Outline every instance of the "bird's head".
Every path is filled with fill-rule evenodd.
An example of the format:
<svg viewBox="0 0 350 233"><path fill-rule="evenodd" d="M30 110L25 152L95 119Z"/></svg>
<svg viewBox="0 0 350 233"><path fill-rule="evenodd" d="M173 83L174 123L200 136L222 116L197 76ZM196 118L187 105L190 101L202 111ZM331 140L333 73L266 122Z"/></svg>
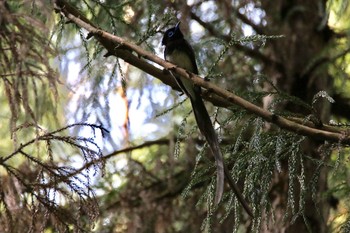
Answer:
<svg viewBox="0 0 350 233"><path fill-rule="evenodd" d="M168 29L164 34L162 41L162 45L167 45L168 43L169 42L180 39L184 38L184 37L179 27L180 26L180 22L178 22L175 27Z"/></svg>

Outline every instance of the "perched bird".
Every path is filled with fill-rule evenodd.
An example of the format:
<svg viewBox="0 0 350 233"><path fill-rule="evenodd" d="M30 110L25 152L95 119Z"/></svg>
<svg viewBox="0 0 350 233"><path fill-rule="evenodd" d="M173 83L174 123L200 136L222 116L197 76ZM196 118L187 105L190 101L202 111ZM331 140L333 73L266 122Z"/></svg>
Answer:
<svg viewBox="0 0 350 233"><path fill-rule="evenodd" d="M224 163L223 157L219 145L218 139L208 113L201 97L201 88L193 83L190 79L177 75L173 75L175 78L177 83L184 93L189 97L198 127L208 143L216 161L217 173L215 204L217 205L220 201L222 197L224 188L224 177L225 177L239 201L250 216L253 217L253 214L248 204L245 200L238 187L233 180L227 167ZM180 21L176 26L167 30L164 35L162 41L162 45L165 45L164 58L168 61L195 74L198 74L198 70L193 49L189 43L185 39L179 27Z"/></svg>
<svg viewBox="0 0 350 233"><path fill-rule="evenodd" d="M224 188L224 163L217 136L201 96L201 88L193 83L190 79L176 75L172 75L175 77L177 83L183 92L189 97L198 127L201 132L204 136L209 145L216 162L217 172L215 203L217 205L220 201L222 197ZM165 45L164 59L186 70L195 74L198 74L198 70L193 49L189 43L185 40L183 35L179 28L180 22L176 24L176 26L167 30L164 35L162 41L162 45Z"/></svg>

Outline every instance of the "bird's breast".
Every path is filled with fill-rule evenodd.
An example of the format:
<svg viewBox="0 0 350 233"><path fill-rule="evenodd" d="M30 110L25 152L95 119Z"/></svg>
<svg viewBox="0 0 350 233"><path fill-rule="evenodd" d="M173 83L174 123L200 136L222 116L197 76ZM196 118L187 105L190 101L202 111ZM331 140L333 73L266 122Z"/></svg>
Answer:
<svg viewBox="0 0 350 233"><path fill-rule="evenodd" d="M190 57L184 52L183 52L180 50L176 49L171 52L171 54L166 54L166 60L174 64L191 72L194 72L194 68Z"/></svg>
<svg viewBox="0 0 350 233"><path fill-rule="evenodd" d="M194 69L193 64L190 57L184 52L176 49L166 55L166 60L188 71L193 72L194 72ZM196 88L192 82L192 81L186 78L180 76L176 78L179 79L178 82L182 82L179 85L187 95L189 95L192 100L193 98L193 100L197 98L198 93L196 93Z"/></svg>

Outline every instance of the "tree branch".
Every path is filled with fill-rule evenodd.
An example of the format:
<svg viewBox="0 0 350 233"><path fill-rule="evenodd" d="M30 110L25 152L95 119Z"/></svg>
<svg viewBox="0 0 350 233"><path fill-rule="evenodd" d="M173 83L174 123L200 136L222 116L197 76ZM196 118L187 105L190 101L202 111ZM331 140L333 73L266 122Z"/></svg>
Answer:
<svg viewBox="0 0 350 233"><path fill-rule="evenodd" d="M282 67L277 61L272 60L263 54L258 51L258 50L247 47L240 44L234 44L235 48L240 51L253 58L257 59L261 61L265 64L269 64L270 65L272 64L279 68ZM198 16L195 13L191 12L190 14L192 19L193 19L206 29L207 29L210 34L215 37L223 40L228 43L231 39L231 37L226 35L219 34L215 29L213 26L206 22L205 22Z"/></svg>
<svg viewBox="0 0 350 233"><path fill-rule="evenodd" d="M254 23L247 17L243 14L242 14L237 10L239 9L235 9L235 13L240 20L244 23L252 27L252 28L256 33L261 35L264 34L265 34L263 29L264 28L260 27Z"/></svg>
<svg viewBox="0 0 350 233"><path fill-rule="evenodd" d="M214 94L226 100L225 105L228 101L232 105L237 105L251 113L260 117L267 121L275 124L281 128L292 132L319 140L325 140L350 145L350 139L347 130L337 129L336 132L331 132L326 130L322 127L319 128L307 126L276 115L238 96L233 93L206 81L197 75L191 74L187 71L172 64L147 51L123 38L114 35L95 27L76 10L63 0L55 0L56 10L62 14L78 26L83 28L89 31L89 37L93 36L106 48L108 52L106 55L114 55L124 60L134 66L159 79L168 85L174 84L174 80L172 80L171 76L166 74L162 71L146 61L148 60L157 64L174 73L190 79L197 85L208 90L209 93ZM137 56L132 53L133 51Z"/></svg>

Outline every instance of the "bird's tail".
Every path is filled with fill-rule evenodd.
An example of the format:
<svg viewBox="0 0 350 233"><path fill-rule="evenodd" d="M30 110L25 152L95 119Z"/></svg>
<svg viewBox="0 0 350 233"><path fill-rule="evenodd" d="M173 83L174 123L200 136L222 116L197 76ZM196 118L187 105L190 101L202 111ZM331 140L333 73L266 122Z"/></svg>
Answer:
<svg viewBox="0 0 350 233"><path fill-rule="evenodd" d="M249 215L253 217L253 214L248 204L239 189L237 185L233 180L230 174L228 169L224 163L222 154L219 145L218 139L210 118L203 101L200 95L200 91L197 91L195 96L190 96L192 106L197 124L201 132L204 136L209 144L211 150L216 162L217 172L216 192L215 197L215 204L217 205L221 200L223 194L224 186L224 177L226 177L229 184L239 201L242 205Z"/></svg>
<svg viewBox="0 0 350 233"><path fill-rule="evenodd" d="M190 98L195 117L198 126L202 134L206 139L209 144L210 148L215 159L217 171L216 189L215 200L215 206L219 203L222 197L224 188L224 163L217 136L203 101L199 93L194 98L192 97Z"/></svg>

